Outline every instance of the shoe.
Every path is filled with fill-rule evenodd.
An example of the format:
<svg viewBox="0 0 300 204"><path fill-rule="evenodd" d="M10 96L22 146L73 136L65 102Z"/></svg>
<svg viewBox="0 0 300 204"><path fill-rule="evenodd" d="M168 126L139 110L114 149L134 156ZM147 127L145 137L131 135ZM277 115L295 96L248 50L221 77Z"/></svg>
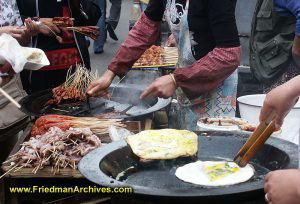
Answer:
<svg viewBox="0 0 300 204"><path fill-rule="evenodd" d="M99 51L94 51L94 54L101 54L105 51L103 50Z"/></svg>
<svg viewBox="0 0 300 204"><path fill-rule="evenodd" d="M110 37L111 38L116 41L118 41L118 38L115 33L113 28L110 23L107 23L106 28Z"/></svg>

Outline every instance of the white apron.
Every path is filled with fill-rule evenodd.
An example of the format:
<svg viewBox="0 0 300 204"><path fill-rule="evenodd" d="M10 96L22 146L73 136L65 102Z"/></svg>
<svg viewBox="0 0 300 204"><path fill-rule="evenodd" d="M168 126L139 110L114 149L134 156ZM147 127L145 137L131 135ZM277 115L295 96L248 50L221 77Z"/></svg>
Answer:
<svg viewBox="0 0 300 204"><path fill-rule="evenodd" d="M180 129L197 130L197 120L202 117L229 116L235 117L236 103L237 73L236 70L232 75L225 80L221 86L207 93L200 96L194 100L190 100L186 97L181 88L176 89L176 94L179 105L177 109L179 114L177 118L180 119L176 123ZM172 33L174 35L178 45L179 55L179 61L177 67L180 68L186 67L192 65L196 61L192 53L192 45L195 45L195 41L191 40L193 36L189 30L188 19L189 0L186 0L186 5L184 6L174 0L167 0L166 10L165 15Z"/></svg>

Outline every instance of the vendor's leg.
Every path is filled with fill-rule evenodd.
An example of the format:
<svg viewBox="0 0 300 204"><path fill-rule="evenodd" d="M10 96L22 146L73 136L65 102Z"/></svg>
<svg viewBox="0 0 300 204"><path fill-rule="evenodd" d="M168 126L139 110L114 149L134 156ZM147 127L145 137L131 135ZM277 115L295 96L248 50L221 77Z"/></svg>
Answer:
<svg viewBox="0 0 300 204"><path fill-rule="evenodd" d="M103 50L104 44L106 40L106 36L107 32L105 23L106 15L106 0L98 0L98 3L101 10L101 14L102 14L98 21L97 25L100 29L99 35L97 39L97 40L94 41L94 46L93 44L94 52L95 54L99 54L103 52Z"/></svg>
<svg viewBox="0 0 300 204"><path fill-rule="evenodd" d="M121 8L122 0L110 0L111 4L112 4L110 9L110 13L108 18L106 22L110 24L114 30L117 26L119 21L121 12Z"/></svg>

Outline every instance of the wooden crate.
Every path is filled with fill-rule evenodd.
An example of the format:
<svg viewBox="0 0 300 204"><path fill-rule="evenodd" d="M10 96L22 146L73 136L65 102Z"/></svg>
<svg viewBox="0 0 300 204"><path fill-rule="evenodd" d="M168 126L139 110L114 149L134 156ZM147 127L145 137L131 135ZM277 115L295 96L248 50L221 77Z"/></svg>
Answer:
<svg viewBox="0 0 300 204"><path fill-rule="evenodd" d="M14 170L11 171L5 175L5 177L20 178L83 178L83 177L80 172L76 169L71 169L73 168L68 167L64 169L60 169L60 171L54 175L51 167L45 167L45 168L38 170L36 174L32 173L33 169L34 168L22 168L21 170L14 172ZM25 141L29 139L31 134L31 130L34 123L30 123L24 131L24 132L15 145L13 149L10 154L11 155L12 155L18 152L21 147L20 145ZM134 133L137 133L141 131L141 126L140 121L128 121L123 123L125 124L128 130ZM9 169L9 164L5 164L1 167L6 173Z"/></svg>

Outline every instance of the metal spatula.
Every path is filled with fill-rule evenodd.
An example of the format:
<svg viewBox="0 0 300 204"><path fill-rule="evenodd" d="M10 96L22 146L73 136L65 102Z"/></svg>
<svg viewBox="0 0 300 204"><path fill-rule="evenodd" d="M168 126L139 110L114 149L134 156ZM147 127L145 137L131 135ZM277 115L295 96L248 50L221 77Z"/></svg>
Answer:
<svg viewBox="0 0 300 204"><path fill-rule="evenodd" d="M129 110L135 106L135 104L133 104L131 105L119 113L122 114L120 115L126 114Z"/></svg>

